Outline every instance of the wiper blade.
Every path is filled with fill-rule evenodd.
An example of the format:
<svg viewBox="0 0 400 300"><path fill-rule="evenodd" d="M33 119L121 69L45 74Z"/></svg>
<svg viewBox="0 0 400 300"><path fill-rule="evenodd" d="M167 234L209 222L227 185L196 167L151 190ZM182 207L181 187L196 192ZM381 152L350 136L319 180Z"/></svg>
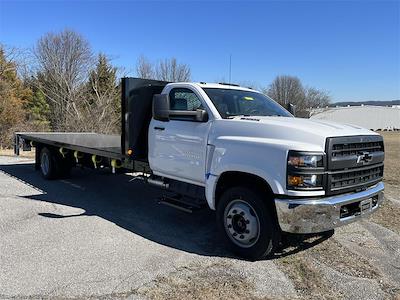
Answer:
<svg viewBox="0 0 400 300"><path fill-rule="evenodd" d="M225 118L230 119L232 119L238 117L249 117L252 115L246 114L240 114L238 115L230 115Z"/></svg>

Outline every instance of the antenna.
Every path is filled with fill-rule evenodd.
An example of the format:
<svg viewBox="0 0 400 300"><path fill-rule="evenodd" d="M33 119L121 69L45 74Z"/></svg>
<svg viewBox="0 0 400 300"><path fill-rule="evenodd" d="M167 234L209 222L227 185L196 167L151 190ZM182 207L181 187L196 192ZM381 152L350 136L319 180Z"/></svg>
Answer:
<svg viewBox="0 0 400 300"><path fill-rule="evenodd" d="M229 84L231 84L231 73L232 59L232 54L230 54L229 65Z"/></svg>

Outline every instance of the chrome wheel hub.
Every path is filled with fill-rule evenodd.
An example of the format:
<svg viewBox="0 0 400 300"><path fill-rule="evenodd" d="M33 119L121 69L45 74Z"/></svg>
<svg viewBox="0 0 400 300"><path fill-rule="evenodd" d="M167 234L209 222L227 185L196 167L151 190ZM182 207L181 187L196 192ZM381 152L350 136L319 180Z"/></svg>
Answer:
<svg viewBox="0 0 400 300"><path fill-rule="evenodd" d="M241 247L250 247L254 245L258 240L260 231L260 226L259 219L255 211L250 204L242 200L234 200L226 207L224 216L225 222L225 229L230 239L236 244Z"/></svg>

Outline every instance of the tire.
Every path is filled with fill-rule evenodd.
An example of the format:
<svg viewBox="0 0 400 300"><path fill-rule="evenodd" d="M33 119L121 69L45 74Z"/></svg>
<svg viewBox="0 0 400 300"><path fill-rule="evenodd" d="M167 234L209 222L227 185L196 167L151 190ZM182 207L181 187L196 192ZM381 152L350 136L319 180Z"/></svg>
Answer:
<svg viewBox="0 0 400 300"><path fill-rule="evenodd" d="M44 178L49 180L51 179L55 179L57 176L57 161L53 154L52 153L48 148L45 147L41 149L40 156L40 170L43 177Z"/></svg>
<svg viewBox="0 0 400 300"><path fill-rule="evenodd" d="M217 222L220 234L225 241L230 247L234 253L246 259L253 260L263 259L272 253L273 249L278 246L280 230L275 218L273 218L273 214L265 203L265 193L260 192L256 189L243 186L228 188L222 195L217 205Z"/></svg>

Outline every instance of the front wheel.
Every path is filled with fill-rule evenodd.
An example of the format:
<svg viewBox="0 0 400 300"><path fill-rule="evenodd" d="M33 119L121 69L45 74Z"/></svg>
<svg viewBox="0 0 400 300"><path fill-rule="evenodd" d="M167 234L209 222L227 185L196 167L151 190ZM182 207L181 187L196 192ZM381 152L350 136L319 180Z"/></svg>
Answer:
<svg viewBox="0 0 400 300"><path fill-rule="evenodd" d="M217 206L217 221L220 233L235 253L242 257L252 260L262 259L269 255L277 244L279 233L278 227L272 213L268 208L265 202L273 199L263 199L266 195L254 189L246 187L234 187L228 189L223 193Z"/></svg>

